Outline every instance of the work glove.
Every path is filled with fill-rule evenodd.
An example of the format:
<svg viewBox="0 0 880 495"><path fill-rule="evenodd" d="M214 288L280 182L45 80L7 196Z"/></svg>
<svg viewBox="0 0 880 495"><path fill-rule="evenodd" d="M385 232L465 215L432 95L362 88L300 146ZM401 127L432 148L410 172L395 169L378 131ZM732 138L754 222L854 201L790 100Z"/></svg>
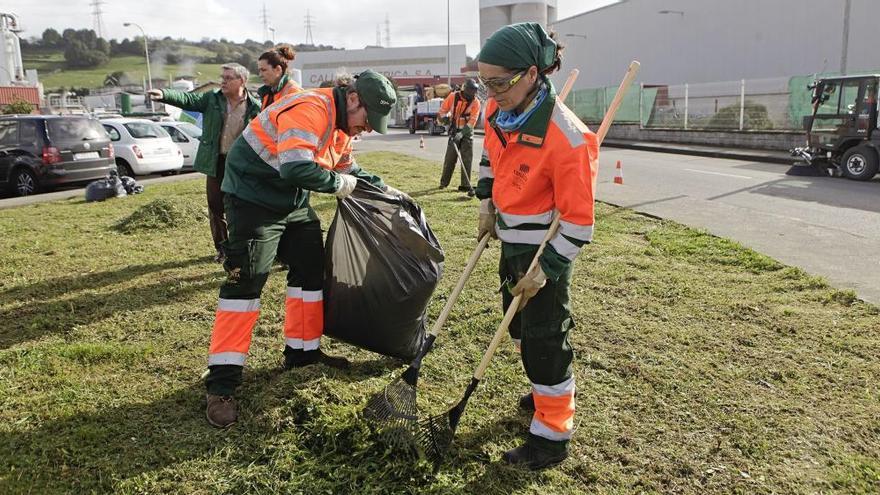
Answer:
<svg viewBox="0 0 880 495"><path fill-rule="evenodd" d="M463 133L460 129L459 131L455 132L452 138L456 145L460 145L460 143L463 137Z"/></svg>
<svg viewBox="0 0 880 495"><path fill-rule="evenodd" d="M159 89L152 89L147 91L147 94L152 101L161 100L163 97L163 91Z"/></svg>
<svg viewBox="0 0 880 495"><path fill-rule="evenodd" d="M473 129L474 128L469 125L465 125L460 131L460 135L461 134L463 138L469 138L473 136Z"/></svg>
<svg viewBox="0 0 880 495"><path fill-rule="evenodd" d="M442 125L448 125L450 120L448 116L447 115L437 116L437 122Z"/></svg>
<svg viewBox="0 0 880 495"><path fill-rule="evenodd" d="M477 240L482 239L484 235L488 235L493 239L497 239L496 226L496 214L494 205L491 199L485 199L481 201L479 213L478 232Z"/></svg>
<svg viewBox="0 0 880 495"><path fill-rule="evenodd" d="M336 197L341 199L347 197L353 192L356 187L357 183L357 178L351 175L345 174L338 174L337 176L340 181L338 186L335 192Z"/></svg>
<svg viewBox="0 0 880 495"><path fill-rule="evenodd" d="M414 199L407 194L389 185L386 184L384 192L387 194L398 197L402 199L411 203L414 203Z"/></svg>
<svg viewBox="0 0 880 495"><path fill-rule="evenodd" d="M521 294L521 299L518 307L517 312L521 311L529 300L536 295L539 290L546 284L547 278L540 264L541 263L537 263L534 268L530 269L518 282L510 292L514 297Z"/></svg>

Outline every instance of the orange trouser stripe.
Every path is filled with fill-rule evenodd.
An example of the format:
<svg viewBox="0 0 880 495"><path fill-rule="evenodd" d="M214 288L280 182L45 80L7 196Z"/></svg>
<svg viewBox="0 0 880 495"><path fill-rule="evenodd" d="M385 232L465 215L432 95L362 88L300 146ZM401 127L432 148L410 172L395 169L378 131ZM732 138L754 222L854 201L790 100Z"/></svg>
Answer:
<svg viewBox="0 0 880 495"><path fill-rule="evenodd" d="M259 310L246 312L230 311L218 309L216 313L215 321L212 333L209 353L236 352L246 354L249 349L253 328L259 316Z"/></svg>
<svg viewBox="0 0 880 495"><path fill-rule="evenodd" d="M312 302L303 302L303 313L304 325L302 338L307 341L318 339L322 336L324 323L323 301L320 300Z"/></svg>
<svg viewBox="0 0 880 495"><path fill-rule="evenodd" d="M304 325L303 318L303 302L301 295L301 289L296 289L300 295L300 297L291 297L291 288L288 288L288 296L285 301L286 315L285 313L284 333L285 337L303 339L303 329Z"/></svg>
<svg viewBox="0 0 880 495"><path fill-rule="evenodd" d="M552 431L560 433L570 432L573 427L573 421L575 409L575 402L572 390L571 394L560 396L543 396L533 392L536 411L533 419L537 420Z"/></svg>

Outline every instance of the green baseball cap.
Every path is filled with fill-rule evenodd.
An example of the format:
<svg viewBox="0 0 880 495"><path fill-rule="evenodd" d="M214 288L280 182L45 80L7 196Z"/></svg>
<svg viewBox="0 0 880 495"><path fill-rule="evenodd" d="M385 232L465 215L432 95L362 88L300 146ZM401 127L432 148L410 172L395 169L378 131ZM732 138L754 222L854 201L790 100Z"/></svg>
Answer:
<svg viewBox="0 0 880 495"><path fill-rule="evenodd" d="M373 130L381 134L386 134L389 115L396 102L396 92L390 81L384 76L372 70L367 70L355 76L356 80L355 87L360 100L366 107L368 121Z"/></svg>

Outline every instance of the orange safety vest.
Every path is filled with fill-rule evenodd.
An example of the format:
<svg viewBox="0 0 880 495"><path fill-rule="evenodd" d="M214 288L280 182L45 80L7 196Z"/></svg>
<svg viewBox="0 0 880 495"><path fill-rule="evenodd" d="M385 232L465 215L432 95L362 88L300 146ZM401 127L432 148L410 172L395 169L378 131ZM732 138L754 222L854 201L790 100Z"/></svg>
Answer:
<svg viewBox="0 0 880 495"><path fill-rule="evenodd" d="M440 115L445 115L451 112L452 114L451 120L457 129L460 129L467 125L474 129L479 117L481 105L479 101L475 96L469 104L460 91L456 91L449 94L442 103L440 109Z"/></svg>
<svg viewBox="0 0 880 495"><path fill-rule="evenodd" d="M277 102L287 96L301 92L304 89L298 85L293 79L288 79L284 86L276 93L268 93L263 96L261 109L264 110L273 103Z"/></svg>
<svg viewBox="0 0 880 495"><path fill-rule="evenodd" d="M492 183L492 199L498 213L496 231L500 240L508 243L539 245L548 230L555 209L561 213L560 229L548 246L570 261L575 259L582 245L592 240L594 220L594 201L598 162L598 144L596 136L563 104L551 93L519 131L506 132L495 126L494 119L498 105L493 98L486 103L490 122L484 141L484 154L480 169L480 180L490 179Z"/></svg>
<svg viewBox="0 0 880 495"><path fill-rule="evenodd" d="M279 171L282 164L297 161L312 161L329 170L334 167L329 152L330 146L334 143L336 111L332 87L297 92L275 102L253 119L243 132L242 137L260 157L267 164ZM289 112L293 107L297 107L298 112Z"/></svg>

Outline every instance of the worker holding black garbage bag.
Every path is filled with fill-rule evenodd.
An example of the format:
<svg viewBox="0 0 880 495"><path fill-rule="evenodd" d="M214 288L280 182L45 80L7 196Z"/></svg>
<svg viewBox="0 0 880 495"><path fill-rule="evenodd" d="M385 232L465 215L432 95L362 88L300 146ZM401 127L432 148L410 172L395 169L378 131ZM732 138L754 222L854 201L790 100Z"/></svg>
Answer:
<svg viewBox="0 0 880 495"><path fill-rule="evenodd" d="M324 249L319 219L309 204L309 191L330 193L342 199L354 191L359 179L390 192L380 178L353 165L347 173L334 172L330 150L337 129L353 136L365 131L386 132L388 116L396 100L395 90L387 78L370 69L359 74L351 86L303 91L278 100L260 113L248 126L229 151L222 187L229 230L224 267L228 276L221 288L211 340L206 381L208 422L217 427L226 427L237 421L238 411L233 395L240 382L254 327L260 312L260 296L276 255L289 266L284 328L284 367L291 368L320 363L335 367L348 367L347 359L325 355L319 347L324 328L323 290L324 276Z"/></svg>
<svg viewBox="0 0 880 495"><path fill-rule="evenodd" d="M509 326L510 333L520 351L524 369L532 385L532 391L520 400L520 408L534 411L526 443L503 454L504 461L531 469L542 469L563 461L568 456L568 445L573 430L575 407L575 381L572 368L573 352L568 338L574 324L571 314L569 289L573 262L583 246L592 240L594 219L594 195L597 169L598 145L596 137L557 98L555 90L547 76L559 69L562 49L554 37L535 22L504 26L489 38L478 56L480 79L488 91L486 137L476 193L481 202L479 218L479 236L490 235L501 240L500 276L505 311L517 294L522 296L519 312ZM550 226L555 210L561 215L560 229L547 245L533 270L529 266Z"/></svg>

